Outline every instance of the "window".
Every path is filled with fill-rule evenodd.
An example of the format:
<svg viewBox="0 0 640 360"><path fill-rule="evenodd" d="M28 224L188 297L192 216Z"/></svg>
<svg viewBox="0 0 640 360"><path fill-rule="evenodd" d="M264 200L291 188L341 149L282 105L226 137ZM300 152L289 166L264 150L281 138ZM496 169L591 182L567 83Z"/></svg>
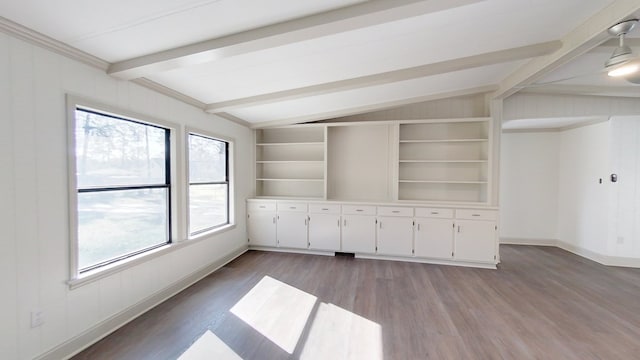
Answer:
<svg viewBox="0 0 640 360"><path fill-rule="evenodd" d="M140 121L76 106L74 116L75 164L77 219L76 274L81 274L167 244L171 242L171 226L170 203L171 199L170 168L170 130L160 126L148 124Z"/></svg>
<svg viewBox="0 0 640 360"><path fill-rule="evenodd" d="M189 207L188 226L190 237L224 225L229 224L229 142L224 141L197 134L191 133L188 136L188 153L189 181L188 197Z"/></svg>

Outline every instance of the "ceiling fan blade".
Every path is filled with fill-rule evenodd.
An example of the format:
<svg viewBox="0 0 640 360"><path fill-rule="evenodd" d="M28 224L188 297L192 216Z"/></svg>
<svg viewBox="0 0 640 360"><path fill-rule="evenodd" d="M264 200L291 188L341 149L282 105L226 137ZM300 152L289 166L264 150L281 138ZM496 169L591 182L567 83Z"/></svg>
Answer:
<svg viewBox="0 0 640 360"><path fill-rule="evenodd" d="M637 72L637 73L629 75L625 77L626 81L627 81L634 84L640 84L640 72Z"/></svg>

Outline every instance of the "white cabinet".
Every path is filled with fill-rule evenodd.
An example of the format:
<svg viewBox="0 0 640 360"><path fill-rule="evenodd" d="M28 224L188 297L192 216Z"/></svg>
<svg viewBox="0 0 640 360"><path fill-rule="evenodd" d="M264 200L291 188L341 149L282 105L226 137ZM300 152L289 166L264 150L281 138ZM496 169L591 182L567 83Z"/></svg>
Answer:
<svg viewBox="0 0 640 360"><path fill-rule="evenodd" d="M278 203L277 222L277 241L278 247L304 249L308 248L307 229L308 220L307 215L307 204L293 203L288 203Z"/></svg>
<svg viewBox="0 0 640 360"><path fill-rule="evenodd" d="M456 260L465 261L492 263L496 261L497 225L497 212L493 211L479 210L458 210L456 214L455 250L454 251Z"/></svg>
<svg viewBox="0 0 640 360"><path fill-rule="evenodd" d="M449 260L453 258L454 230L454 219L426 218L416 218L415 235L415 257L421 257L439 259L445 259Z"/></svg>
<svg viewBox="0 0 640 360"><path fill-rule="evenodd" d="M249 244L253 246L259 246L276 247L276 211L275 202L251 202L248 206L248 236Z"/></svg>
<svg viewBox="0 0 640 360"><path fill-rule="evenodd" d="M309 204L309 220L308 224L309 236L309 249L317 250L340 251L341 222L340 215L340 205Z"/></svg>
<svg viewBox="0 0 640 360"><path fill-rule="evenodd" d="M363 253L375 253L376 241L376 225L375 206L358 206L343 206L342 227L342 251L346 252Z"/></svg>
<svg viewBox="0 0 640 360"><path fill-rule="evenodd" d="M413 208L391 207L378 207L377 249L377 253L381 255L406 256L412 256L413 250Z"/></svg>

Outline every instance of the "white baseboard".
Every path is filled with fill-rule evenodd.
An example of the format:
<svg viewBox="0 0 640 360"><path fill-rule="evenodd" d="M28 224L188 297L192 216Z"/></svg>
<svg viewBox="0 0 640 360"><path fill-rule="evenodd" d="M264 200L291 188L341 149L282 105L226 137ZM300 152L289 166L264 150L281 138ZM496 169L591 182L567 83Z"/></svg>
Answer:
<svg viewBox="0 0 640 360"><path fill-rule="evenodd" d="M245 245L232 251L220 259L213 262L208 265L197 270L164 289L135 304L121 312L110 317L87 330L35 358L41 360L67 359L85 349L144 313L190 286L212 273L246 252L248 250Z"/></svg>
<svg viewBox="0 0 640 360"><path fill-rule="evenodd" d="M519 245L548 246L554 246L577 255L607 266L627 267L636 268L640 268L640 259L605 255L559 240L553 239L535 239L513 238L500 238L500 244Z"/></svg>

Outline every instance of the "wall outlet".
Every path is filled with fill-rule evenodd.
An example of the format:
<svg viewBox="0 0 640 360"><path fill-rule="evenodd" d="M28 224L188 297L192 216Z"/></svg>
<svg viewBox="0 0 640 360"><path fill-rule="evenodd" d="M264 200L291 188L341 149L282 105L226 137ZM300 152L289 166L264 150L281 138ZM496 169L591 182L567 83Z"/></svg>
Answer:
<svg viewBox="0 0 640 360"><path fill-rule="evenodd" d="M44 324L44 312L40 309L33 309L31 312L31 328L35 328L40 326Z"/></svg>
<svg viewBox="0 0 640 360"><path fill-rule="evenodd" d="M618 236L617 239L617 244L624 244L624 237L620 236Z"/></svg>

